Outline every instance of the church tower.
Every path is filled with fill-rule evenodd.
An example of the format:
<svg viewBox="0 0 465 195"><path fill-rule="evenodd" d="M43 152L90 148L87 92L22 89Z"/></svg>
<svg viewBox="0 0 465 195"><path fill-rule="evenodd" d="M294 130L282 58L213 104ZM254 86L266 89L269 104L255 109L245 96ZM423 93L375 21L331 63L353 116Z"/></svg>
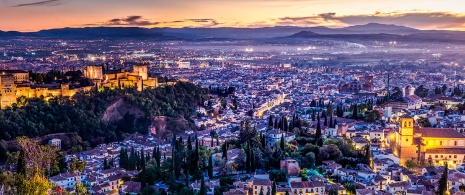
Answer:
<svg viewBox="0 0 465 195"><path fill-rule="evenodd" d="M418 160L418 156L417 152L418 150L418 146L414 144L413 140L414 136L413 137L414 131L414 122L413 118L401 118L399 126L399 130L397 134L396 135L396 144L397 146L398 156L400 159L400 165L404 165L407 160L414 160L416 163Z"/></svg>
<svg viewBox="0 0 465 195"><path fill-rule="evenodd" d="M400 139L398 143L402 146L411 146L413 143L413 122L414 124L413 118L401 118L400 126Z"/></svg>

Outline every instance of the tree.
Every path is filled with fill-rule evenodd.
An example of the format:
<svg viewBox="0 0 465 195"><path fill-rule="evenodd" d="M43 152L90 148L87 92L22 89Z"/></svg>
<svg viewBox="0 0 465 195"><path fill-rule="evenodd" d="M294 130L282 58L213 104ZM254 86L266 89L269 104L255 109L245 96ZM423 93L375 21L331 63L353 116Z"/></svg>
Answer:
<svg viewBox="0 0 465 195"><path fill-rule="evenodd" d="M419 87L415 89L414 94L422 98L426 97L427 95L428 97L429 91L429 90L423 87L425 86L421 85Z"/></svg>
<svg viewBox="0 0 465 195"><path fill-rule="evenodd" d="M413 160L408 160L405 162L405 166L409 169L412 170L418 167L418 164Z"/></svg>
<svg viewBox="0 0 465 195"><path fill-rule="evenodd" d="M86 163L86 161L77 159L76 158L72 158L69 164L69 172L74 173L72 172L77 171L81 172L85 169Z"/></svg>
<svg viewBox="0 0 465 195"><path fill-rule="evenodd" d="M333 121L333 117L331 114L329 122L329 126L330 128L334 128Z"/></svg>
<svg viewBox="0 0 465 195"><path fill-rule="evenodd" d="M268 127L271 128L274 126L273 123L273 117L271 114L269 117L268 123Z"/></svg>
<svg viewBox="0 0 465 195"><path fill-rule="evenodd" d="M222 176L223 176L227 175L234 171L234 167L231 166L225 158L223 158L222 160L221 158L219 165L219 169L218 167L219 172L218 174Z"/></svg>
<svg viewBox="0 0 465 195"><path fill-rule="evenodd" d="M210 178L213 177L213 162L212 155L209 156L208 167L208 174Z"/></svg>
<svg viewBox="0 0 465 195"><path fill-rule="evenodd" d="M321 143L320 145L320 141L321 141L323 140L320 140L322 137L321 127L320 122L320 118L318 113L317 121L317 125L316 129L315 140L317 143L317 145L322 146L322 142Z"/></svg>
<svg viewBox="0 0 465 195"><path fill-rule="evenodd" d="M26 159L24 150L20 150L17 162L17 173L21 175L26 176Z"/></svg>
<svg viewBox="0 0 465 195"><path fill-rule="evenodd" d="M105 170L109 169L109 164L108 166L107 158L104 158L103 167L104 171Z"/></svg>
<svg viewBox="0 0 465 195"><path fill-rule="evenodd" d="M222 147L222 158L227 160L228 159L227 154L228 149L227 144L227 142L225 142Z"/></svg>
<svg viewBox="0 0 465 195"><path fill-rule="evenodd" d="M331 115L329 116L333 115L333 111L334 113L333 108L333 107L331 103L330 102L327 106L326 113L326 115Z"/></svg>
<svg viewBox="0 0 465 195"><path fill-rule="evenodd" d="M352 119L357 120L358 118L358 112L357 103L355 103L354 106L352 115Z"/></svg>
<svg viewBox="0 0 465 195"><path fill-rule="evenodd" d="M276 170L271 170L267 173L269 173L269 176L270 180L277 182L286 182L287 180L287 172L283 170L275 169Z"/></svg>
<svg viewBox="0 0 465 195"><path fill-rule="evenodd" d="M277 191L277 188L276 183L274 180L273 182L271 195L276 195Z"/></svg>
<svg viewBox="0 0 465 195"><path fill-rule="evenodd" d="M363 156L362 161L363 163L371 166L371 158L370 143L367 143L364 148L365 155Z"/></svg>
<svg viewBox="0 0 465 195"><path fill-rule="evenodd" d="M349 195L355 195L356 193L356 191L357 187L355 183L349 181L345 181L343 185Z"/></svg>
<svg viewBox="0 0 465 195"><path fill-rule="evenodd" d="M441 195L448 195L450 194L448 184L448 164L446 163L444 167L444 170L440 179L438 182L438 186L437 189L436 194Z"/></svg>
<svg viewBox="0 0 465 195"><path fill-rule="evenodd" d="M247 165L246 167L246 161L248 164L248 161L250 157L248 156L247 156L246 152L243 152L245 151L241 149L238 154L238 156L234 159L234 163L237 165L237 169L239 170L243 170L246 169ZM247 171L249 171L248 169ZM247 149L248 151L248 148Z"/></svg>
<svg viewBox="0 0 465 195"><path fill-rule="evenodd" d="M321 160L337 160L342 157L342 153L337 146L333 144L329 144L331 145L325 145L321 147L320 146L319 153L319 158L321 158Z"/></svg>
<svg viewBox="0 0 465 195"><path fill-rule="evenodd" d="M190 134L188 137L187 144L187 148L189 151L193 149L192 146L192 144Z"/></svg>
<svg viewBox="0 0 465 195"><path fill-rule="evenodd" d="M259 195L265 195L263 191L263 185L260 190Z"/></svg>
<svg viewBox="0 0 465 195"><path fill-rule="evenodd" d="M207 194L207 190L206 187L207 189L204 178L202 175L201 180L201 184L199 192L199 195L205 195Z"/></svg>
<svg viewBox="0 0 465 195"><path fill-rule="evenodd" d="M338 195L338 189L336 188L332 188L328 190L328 195Z"/></svg>
<svg viewBox="0 0 465 195"><path fill-rule="evenodd" d="M280 144L281 151L282 149L284 152L285 147L285 144L284 135L281 135Z"/></svg>

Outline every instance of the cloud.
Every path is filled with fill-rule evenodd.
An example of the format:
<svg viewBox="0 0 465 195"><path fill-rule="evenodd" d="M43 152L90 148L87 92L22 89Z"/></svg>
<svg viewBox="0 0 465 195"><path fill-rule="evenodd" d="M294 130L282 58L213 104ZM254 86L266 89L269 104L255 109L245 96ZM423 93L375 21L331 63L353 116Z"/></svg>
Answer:
<svg viewBox="0 0 465 195"><path fill-rule="evenodd" d="M138 16L134 15L135 16L128 16L124 18L117 18L111 19L106 22L98 24L96 25L111 26L146 26L155 25L159 24L159 22L149 21L148 19L144 19L142 16Z"/></svg>
<svg viewBox="0 0 465 195"><path fill-rule="evenodd" d="M133 26L144 27L148 26L153 27L160 26L167 27L165 26L172 27L214 27L218 25L223 24L215 19L203 18L195 19L188 19L169 21L152 21L144 18L143 16L134 15L132 16L125 16L127 17L109 19L109 21L92 24L87 24L83 26Z"/></svg>
<svg viewBox="0 0 465 195"><path fill-rule="evenodd" d="M465 14L461 14L445 12L410 12L404 13L396 11L388 13L376 12L371 15L347 15L337 16L336 13L323 13L316 15L304 17L287 17L272 19L270 20L277 25L313 26L321 26L340 27L354 25L358 25L370 23L376 23L402 25L422 29L456 29L465 27Z"/></svg>
<svg viewBox="0 0 465 195"><path fill-rule="evenodd" d="M12 7L17 7L34 6L55 6L60 5L64 2L60 2L60 0L47 0L43 1L29 3L27 3L19 4Z"/></svg>

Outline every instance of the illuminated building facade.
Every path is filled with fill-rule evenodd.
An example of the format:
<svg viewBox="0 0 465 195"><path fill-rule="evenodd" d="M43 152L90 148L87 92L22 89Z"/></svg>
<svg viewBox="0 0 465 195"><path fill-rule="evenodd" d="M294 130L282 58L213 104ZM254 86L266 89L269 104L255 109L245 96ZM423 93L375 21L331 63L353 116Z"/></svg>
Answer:
<svg viewBox="0 0 465 195"><path fill-rule="evenodd" d="M391 138L391 146L394 153L400 160L400 164L405 165L406 160L412 160L423 165L436 165L441 166L447 164L453 168L458 164L462 164L465 159L465 136L454 129L450 128L424 128L414 125L414 120L411 118L402 118L400 121L400 127Z"/></svg>
<svg viewBox="0 0 465 195"><path fill-rule="evenodd" d="M154 87L158 86L157 78L152 78L148 76L148 70L147 66L143 65L133 65L133 71L126 71L125 69L111 70L107 70L102 67L104 66L87 66L84 72L84 76L92 80L97 87L102 88L102 87L115 88L136 87L139 92L146 88Z"/></svg>

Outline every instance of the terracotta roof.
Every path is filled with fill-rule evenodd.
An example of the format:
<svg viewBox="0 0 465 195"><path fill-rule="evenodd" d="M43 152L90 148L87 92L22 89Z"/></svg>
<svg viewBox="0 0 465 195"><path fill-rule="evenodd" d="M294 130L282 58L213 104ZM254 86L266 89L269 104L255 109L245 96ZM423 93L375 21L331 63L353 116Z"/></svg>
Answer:
<svg viewBox="0 0 465 195"><path fill-rule="evenodd" d="M356 189L356 194L363 195L375 195L377 194L374 190L368 189Z"/></svg>
<svg viewBox="0 0 465 195"><path fill-rule="evenodd" d="M129 193L130 192L135 193L139 193L141 189L141 182L126 181L123 185L126 185L127 186L125 190L125 192Z"/></svg>
<svg viewBox="0 0 465 195"><path fill-rule="evenodd" d="M324 185L324 183L319 181L305 181L303 182L291 182L290 184L291 188L306 188L323 187Z"/></svg>
<svg viewBox="0 0 465 195"><path fill-rule="evenodd" d="M258 185L267 186L271 186L272 184L271 180L267 179L253 179L252 183L254 184L252 185Z"/></svg>
<svg viewBox="0 0 465 195"><path fill-rule="evenodd" d="M426 153L431 154L465 154L465 148L442 148L438 149L426 149Z"/></svg>
<svg viewBox="0 0 465 195"><path fill-rule="evenodd" d="M231 189L230 191L222 193L225 195L246 195L246 194L243 190L239 189Z"/></svg>
<svg viewBox="0 0 465 195"><path fill-rule="evenodd" d="M452 128L421 128L417 126L414 127L414 132L417 133L421 133L421 137L428 137L447 138L465 138L465 136L456 130Z"/></svg>

